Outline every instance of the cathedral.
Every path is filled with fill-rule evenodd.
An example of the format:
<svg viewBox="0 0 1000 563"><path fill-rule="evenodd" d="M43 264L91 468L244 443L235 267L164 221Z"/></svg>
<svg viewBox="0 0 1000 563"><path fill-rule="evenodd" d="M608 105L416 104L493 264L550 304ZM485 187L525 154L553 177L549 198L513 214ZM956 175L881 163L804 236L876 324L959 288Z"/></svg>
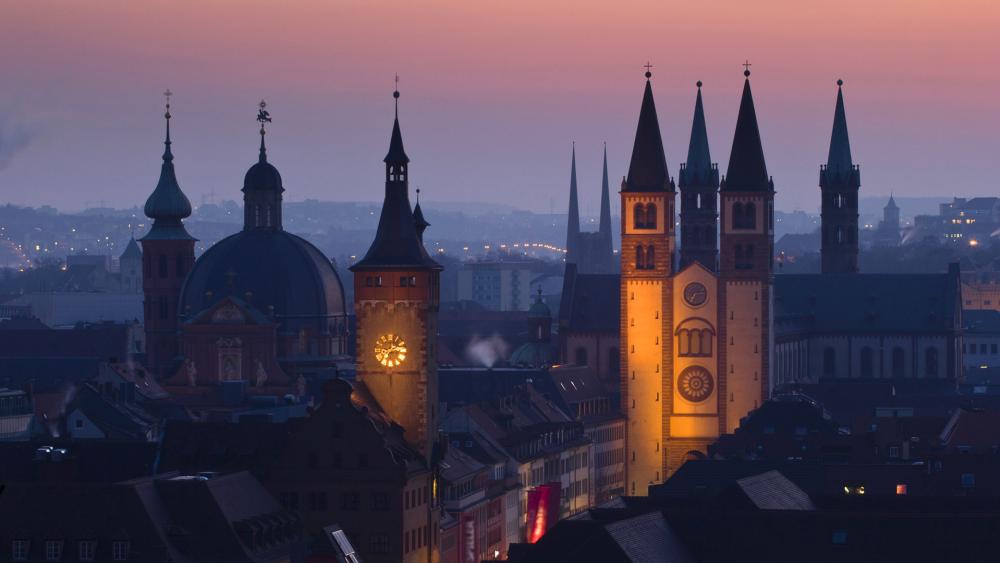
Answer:
<svg viewBox="0 0 1000 563"><path fill-rule="evenodd" d="M720 434L733 432L743 417L769 397L770 373L774 186L766 168L747 69L727 174L720 179L717 165L711 162L699 82L688 156L680 171L680 185L682 246L678 257L675 221L677 188L667 165L648 71L628 173L621 183L621 255L620 301L621 409L627 416L626 495L645 495L648 485L663 481L687 459L701 457Z"/></svg>

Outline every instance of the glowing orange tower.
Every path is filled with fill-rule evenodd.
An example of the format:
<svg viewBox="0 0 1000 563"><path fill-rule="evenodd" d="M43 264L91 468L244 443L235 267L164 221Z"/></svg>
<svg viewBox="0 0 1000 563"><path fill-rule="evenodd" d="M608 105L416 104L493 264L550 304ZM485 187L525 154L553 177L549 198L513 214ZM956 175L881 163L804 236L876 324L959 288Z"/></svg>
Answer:
<svg viewBox="0 0 1000 563"><path fill-rule="evenodd" d="M772 307L774 186L767 172L747 69L727 173L721 183L720 287L717 313L721 320L719 334L719 386L720 433L731 433L738 427L741 418L760 405L770 394L771 313Z"/></svg>
<svg viewBox="0 0 1000 563"><path fill-rule="evenodd" d="M665 475L666 463L664 437L669 435L669 417L664 416L666 403L671 397L672 354L670 349L672 326L672 283L675 243L675 186L668 173L650 80L651 75L647 66L646 81L628 174L621 185L621 291L622 409L628 418L626 437L626 494L645 494L649 484L660 482Z"/></svg>
<svg viewBox="0 0 1000 563"><path fill-rule="evenodd" d="M388 416L404 428L406 440L430 458L437 427L437 404L438 396L436 343L440 266L427 253L422 241L423 230L428 226L419 207L411 210L408 194L408 158L404 150L398 118L399 91L395 91L397 109L388 153L385 158L385 196L376 236L366 255L350 269L354 272L355 313L357 318L356 343L356 379L368 390Z"/></svg>

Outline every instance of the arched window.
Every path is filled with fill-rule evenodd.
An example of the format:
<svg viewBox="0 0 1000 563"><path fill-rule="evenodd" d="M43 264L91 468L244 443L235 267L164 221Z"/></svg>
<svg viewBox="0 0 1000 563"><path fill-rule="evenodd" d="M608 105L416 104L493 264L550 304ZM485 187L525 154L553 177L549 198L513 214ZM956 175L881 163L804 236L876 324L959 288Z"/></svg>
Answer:
<svg viewBox="0 0 1000 563"><path fill-rule="evenodd" d="M576 365L583 366L588 365L588 358L587 349L583 347L579 347L575 350L575 354L574 356Z"/></svg>
<svg viewBox="0 0 1000 563"><path fill-rule="evenodd" d="M645 228L654 229L657 227L657 206L651 203L647 204L645 213L646 217L645 222Z"/></svg>
<svg viewBox="0 0 1000 563"><path fill-rule="evenodd" d="M905 375L905 353L902 347L897 346L892 349L892 378L903 378Z"/></svg>
<svg viewBox="0 0 1000 563"><path fill-rule="evenodd" d="M925 373L927 377L937 377L939 372L938 350L935 348L928 348L925 352Z"/></svg>
<svg viewBox="0 0 1000 563"><path fill-rule="evenodd" d="M828 347L824 349L823 356L823 373L824 377L835 377L837 369L836 366L836 353L833 347Z"/></svg>
<svg viewBox="0 0 1000 563"><path fill-rule="evenodd" d="M646 218L645 205L641 203L636 203L634 207L633 218L633 223L634 228L645 228L645 220Z"/></svg>
<svg viewBox="0 0 1000 563"><path fill-rule="evenodd" d="M678 330L677 334L678 342L678 356L691 356L691 330L684 330Z"/></svg>
<svg viewBox="0 0 1000 563"><path fill-rule="evenodd" d="M159 277L164 278L168 277L168 259L166 254L160 254L158 258L158 263Z"/></svg>
<svg viewBox="0 0 1000 563"><path fill-rule="evenodd" d="M640 270L645 268L645 248L641 245L637 245L636 249L635 268Z"/></svg>
<svg viewBox="0 0 1000 563"><path fill-rule="evenodd" d="M860 358L860 366L861 376L867 378L873 377L874 373L874 360L872 348L866 346L861 349Z"/></svg>
<svg viewBox="0 0 1000 563"><path fill-rule="evenodd" d="M748 202L745 207L744 212L744 228L751 229L755 228L756 224L756 210L754 202Z"/></svg>
<svg viewBox="0 0 1000 563"><path fill-rule="evenodd" d="M618 374L620 370L620 356L619 349L613 347L608 350L609 374Z"/></svg>
<svg viewBox="0 0 1000 563"><path fill-rule="evenodd" d="M744 213L744 205L740 202L735 202L732 206L733 221L732 219L734 228L742 228L742 224Z"/></svg>
<svg viewBox="0 0 1000 563"><path fill-rule="evenodd" d="M678 344L677 356L692 357L707 357L713 354L713 342L715 335L714 329L706 320L699 318L690 318L681 322L675 332Z"/></svg>
<svg viewBox="0 0 1000 563"><path fill-rule="evenodd" d="M835 239L838 244L842 244L844 241L844 231L842 226L837 226L836 229L836 234Z"/></svg>
<svg viewBox="0 0 1000 563"><path fill-rule="evenodd" d="M647 247L646 254L646 258L645 263L646 269L655 269L655 246L651 245Z"/></svg>

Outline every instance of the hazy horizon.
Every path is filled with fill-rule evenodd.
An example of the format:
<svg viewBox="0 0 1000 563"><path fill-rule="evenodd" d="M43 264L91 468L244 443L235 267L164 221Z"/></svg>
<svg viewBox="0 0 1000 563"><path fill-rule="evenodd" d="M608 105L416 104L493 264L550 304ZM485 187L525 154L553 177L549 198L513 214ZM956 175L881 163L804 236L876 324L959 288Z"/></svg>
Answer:
<svg viewBox="0 0 1000 563"><path fill-rule="evenodd" d="M1000 9L982 0L953 1L946 11L930 0L843 1L822 11L794 0L724 1L690 4L632 1L609 5L561 1L468 2L437 0L420 3L306 0L295 3L158 0L137 3L103 0L87 3L13 0L0 23L0 49L19 55L0 62L0 188L5 202L80 210L104 201L120 208L142 203L156 183L163 138L163 89L173 89L173 138L179 182L193 202L238 198L245 170L257 159L256 102L266 97L274 120L267 136L270 159L283 174L288 200L378 201L382 190L382 162L391 128L393 76L400 73L400 116L414 187L421 187L428 201L494 202L537 212L565 212L571 143L576 140L581 211L596 215L600 182L602 142L607 141L612 189L626 172L647 60L653 63L653 84L670 173L675 177L686 153L697 80L702 80L712 155L725 172L742 81L742 62L748 58L769 172L775 179L778 209L815 212L819 206L818 167L826 158L838 78L842 77L854 159L862 168L862 196L930 197L942 193L970 196L993 194L992 161L1000 150L1000 103L995 98L1000 79L991 68Z"/></svg>

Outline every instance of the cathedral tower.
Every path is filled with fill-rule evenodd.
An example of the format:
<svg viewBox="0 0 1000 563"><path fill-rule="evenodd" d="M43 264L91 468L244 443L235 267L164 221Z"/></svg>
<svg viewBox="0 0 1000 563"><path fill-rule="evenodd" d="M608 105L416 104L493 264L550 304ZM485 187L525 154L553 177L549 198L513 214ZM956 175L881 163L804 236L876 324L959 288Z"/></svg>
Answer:
<svg viewBox="0 0 1000 563"><path fill-rule="evenodd" d="M178 185L174 168L170 134L170 92L168 91L165 117L166 123L165 147L159 180L156 187L145 203L144 214L154 221L151 228L141 239L143 271L144 313L148 369L159 375L164 375L174 368L179 349L178 334L179 325L178 300L185 279L194 262L194 247L196 240L185 229L182 220L192 214L191 204Z"/></svg>
<svg viewBox="0 0 1000 563"><path fill-rule="evenodd" d="M858 269L859 242L858 237L858 195L860 184L860 167L853 164L848 133L842 88L843 80L838 80L838 92L827 165L820 168L821 208L821 260L823 273L856 273Z"/></svg>
<svg viewBox="0 0 1000 563"><path fill-rule="evenodd" d="M350 268L354 273L357 357L357 382L368 390L388 416L404 428L406 439L429 459L436 438L438 389L436 344L440 265L429 256L422 242L422 232L426 225L421 212L416 218L408 198L408 158L404 150L398 117L398 90L395 94L397 109L388 152L385 158L385 195L375 239L364 257Z"/></svg>
<svg viewBox="0 0 1000 563"><path fill-rule="evenodd" d="M718 165L711 162L701 90L702 84L699 80L687 160L681 167L679 175L679 184L681 195L681 267L697 261L710 270L715 270L718 251L717 238L718 225L717 196L719 185L719 176Z"/></svg>
<svg viewBox="0 0 1000 563"><path fill-rule="evenodd" d="M659 482L665 477L666 459L663 437L669 434L669 420L664 402L670 400L672 357L669 344L672 340L672 282L675 242L674 222L675 186L668 173L650 80L648 69L628 175L621 184L621 348L622 353L621 374L622 411L628 418L626 437L626 495L646 494L648 485Z"/></svg>
<svg viewBox="0 0 1000 563"><path fill-rule="evenodd" d="M718 319L719 323L719 388L720 433L732 433L738 426L741 418L758 406L770 395L771 292L773 268L773 214L774 186L767 172L747 69L727 174L721 183L721 221Z"/></svg>

